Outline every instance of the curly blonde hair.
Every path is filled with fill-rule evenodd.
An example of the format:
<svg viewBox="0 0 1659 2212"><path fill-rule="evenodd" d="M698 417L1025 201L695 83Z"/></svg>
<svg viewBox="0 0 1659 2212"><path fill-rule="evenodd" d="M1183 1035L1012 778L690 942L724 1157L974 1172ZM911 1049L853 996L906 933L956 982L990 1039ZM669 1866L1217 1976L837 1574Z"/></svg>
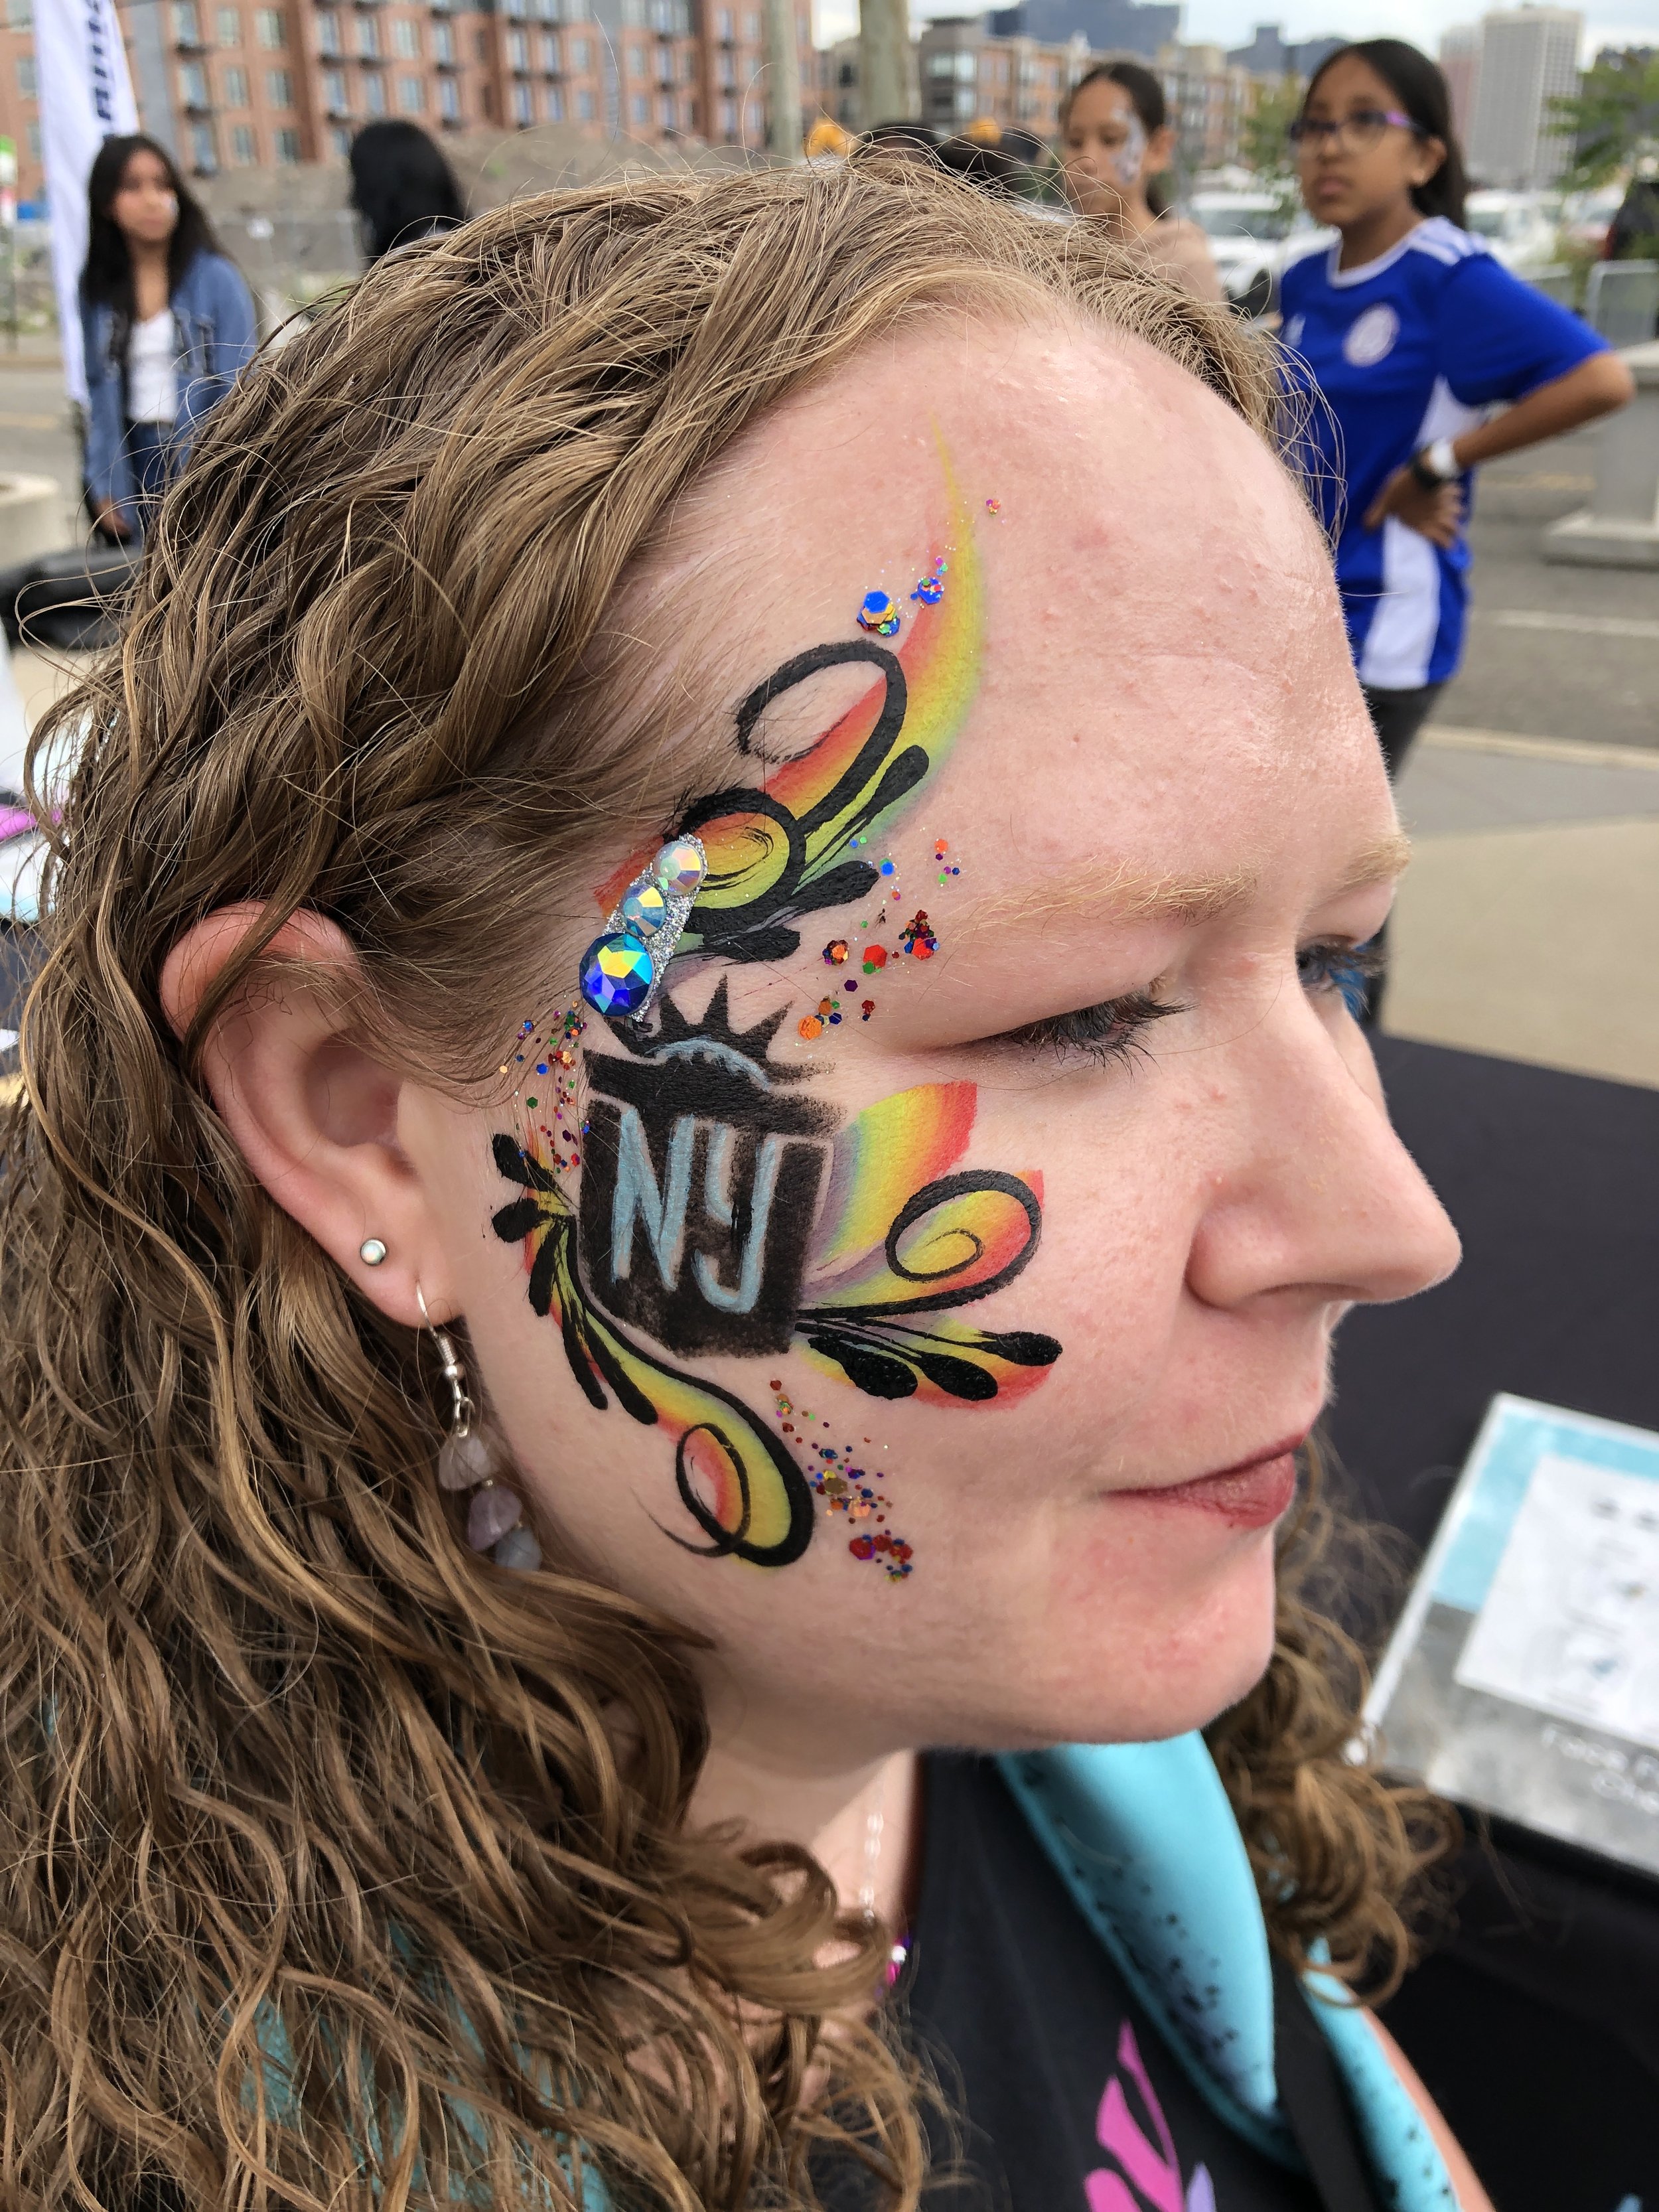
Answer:
<svg viewBox="0 0 1659 2212"><path fill-rule="evenodd" d="M443 1386L416 1334L387 1323L252 1178L197 1078L198 1042L296 908L329 915L356 946L378 1052L464 1085L548 989L546 885L666 801L589 671L607 605L678 494L764 408L919 314L1069 314L1138 334L1273 435L1274 369L1258 341L1105 245L899 164L582 191L521 202L391 259L243 379L208 424L148 544L121 641L38 733L34 762L56 762L40 974L23 1020L25 1091L5 1133L0 1516L0 2203L13 2208L283 2206L333 2212L532 2196L579 2203L591 2168L624 2203L696 2209L811 2202L814 2146L861 2158L898 2207L917 2203L924 2160L914 2073L866 2002L886 1948L803 1851L686 1829L706 1725L683 1633L554 1555L542 1576L506 1575L470 1553L434 1474ZM1259 1868L1273 1941L1296 1959L1316 1933L1350 1977L1396 1972L1407 1943L1399 1899L1432 1841L1425 1808L1342 1758L1354 1706L1320 1630L1288 1593L1267 1680L1212 1736ZM264 913L179 1045L157 1000L161 965L181 932L237 900Z"/></svg>

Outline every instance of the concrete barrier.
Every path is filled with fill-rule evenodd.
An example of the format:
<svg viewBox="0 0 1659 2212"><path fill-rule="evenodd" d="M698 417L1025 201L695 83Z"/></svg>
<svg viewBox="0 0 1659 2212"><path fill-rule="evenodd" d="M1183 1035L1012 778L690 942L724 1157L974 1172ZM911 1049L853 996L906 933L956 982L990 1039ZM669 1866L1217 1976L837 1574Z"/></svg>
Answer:
<svg viewBox="0 0 1659 2212"><path fill-rule="evenodd" d="M64 550L70 542L65 515L66 501L62 486L53 478L27 475L0 475L0 566L13 567L46 553Z"/></svg>
<svg viewBox="0 0 1659 2212"><path fill-rule="evenodd" d="M1557 522L1545 532L1542 549L1546 560L1569 564L1659 569L1659 341L1626 348L1622 356L1633 374L1637 390L1632 405L1605 421L1600 434L1592 505Z"/></svg>

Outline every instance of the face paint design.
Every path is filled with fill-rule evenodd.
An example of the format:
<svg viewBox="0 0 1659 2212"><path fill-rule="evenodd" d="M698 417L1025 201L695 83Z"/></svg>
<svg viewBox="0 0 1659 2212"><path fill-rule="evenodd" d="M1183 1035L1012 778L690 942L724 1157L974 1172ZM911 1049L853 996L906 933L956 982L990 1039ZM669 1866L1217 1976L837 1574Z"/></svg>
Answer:
<svg viewBox="0 0 1659 2212"><path fill-rule="evenodd" d="M672 1440L678 1499L706 1540L686 1548L776 1566L799 1558L812 1535L814 1490L783 1444L737 1396L679 1370L637 1339L676 1356L775 1356L798 1342L823 1369L874 1396L975 1403L1023 1395L1060 1355L1057 1340L1030 1331L985 1332L955 1319L953 1310L994 1294L1028 1265L1041 1231L1041 1177L960 1167L973 1128L977 1092L970 1083L924 1085L879 1102L852 1118L790 1089L808 1075L769 1056L786 1006L744 1032L732 1027L725 977L696 1022L665 994L654 1024L613 1018L607 1025L619 1052L586 1054L587 1098L579 1206L564 1194L534 1127L493 1139L497 1170L522 1193L493 1216L496 1235L524 1247L532 1309L557 1322L571 1371L593 1406L617 1405ZM981 588L967 529L948 595L921 607L901 655L863 638L797 654L745 698L735 716L739 751L764 759L757 732L766 705L822 668L867 660L878 678L861 702L757 786L732 788L690 807L674 834L702 838L709 863L677 956L751 963L793 954L801 916L863 898L894 866L850 857L908 803L952 744L977 684ZM922 912L903 933L905 951L925 958L937 942ZM640 871L632 861L599 892L607 911Z"/></svg>
<svg viewBox="0 0 1659 2212"><path fill-rule="evenodd" d="M1117 181L1124 188L1133 188L1139 179L1147 144L1147 135L1138 112L1132 112L1128 118L1126 137L1112 154L1112 167Z"/></svg>

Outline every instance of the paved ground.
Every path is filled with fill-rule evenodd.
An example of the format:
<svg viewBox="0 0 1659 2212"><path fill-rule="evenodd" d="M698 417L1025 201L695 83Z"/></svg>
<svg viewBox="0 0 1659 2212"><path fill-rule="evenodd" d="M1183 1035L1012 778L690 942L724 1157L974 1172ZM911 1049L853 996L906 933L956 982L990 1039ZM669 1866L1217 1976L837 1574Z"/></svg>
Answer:
<svg viewBox="0 0 1659 2212"><path fill-rule="evenodd" d="M1475 606L1468 657L1401 781L1401 805L1418 843L1417 859L1401 894L1385 1025L1395 1033L1659 1087L1659 573L1558 568L1541 558L1544 526L1586 501L1598 435L1594 428L1495 465L1483 473L1474 527ZM64 486L64 542L73 532L76 454L54 367L0 358L0 468L52 475ZM16 673L27 708L36 712L60 678L38 656L18 654Z"/></svg>

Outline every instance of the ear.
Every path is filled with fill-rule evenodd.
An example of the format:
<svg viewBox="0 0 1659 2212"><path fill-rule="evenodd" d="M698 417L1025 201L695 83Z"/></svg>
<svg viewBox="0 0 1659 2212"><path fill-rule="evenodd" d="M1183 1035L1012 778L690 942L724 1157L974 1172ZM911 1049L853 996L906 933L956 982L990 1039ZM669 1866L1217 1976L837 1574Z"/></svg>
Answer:
<svg viewBox="0 0 1659 2212"><path fill-rule="evenodd" d="M399 1122L418 1086L376 1060L347 1033L341 1016L359 965L345 933L319 915L304 910L289 920L262 957L283 965L281 975L255 970L215 1019L203 1044L201 1070L217 1111L256 1179L391 1319L415 1328L422 1323L417 1283L435 1323L455 1312L442 1243L422 1185L399 1139ZM264 917L260 906L247 902L216 910L173 945L159 978L162 1009L176 1036L185 1036L210 986ZM378 1267L367 1265L359 1249L370 1237L385 1243L387 1256Z"/></svg>
<svg viewBox="0 0 1659 2212"><path fill-rule="evenodd" d="M1176 132L1173 126L1166 124L1150 135L1141 166L1140 177L1143 183L1170 170L1173 167L1176 148Z"/></svg>
<svg viewBox="0 0 1659 2212"><path fill-rule="evenodd" d="M1446 161L1448 150L1446 143L1437 137L1431 137L1418 143L1417 173L1413 179L1413 185L1419 186L1425 184L1437 173Z"/></svg>

